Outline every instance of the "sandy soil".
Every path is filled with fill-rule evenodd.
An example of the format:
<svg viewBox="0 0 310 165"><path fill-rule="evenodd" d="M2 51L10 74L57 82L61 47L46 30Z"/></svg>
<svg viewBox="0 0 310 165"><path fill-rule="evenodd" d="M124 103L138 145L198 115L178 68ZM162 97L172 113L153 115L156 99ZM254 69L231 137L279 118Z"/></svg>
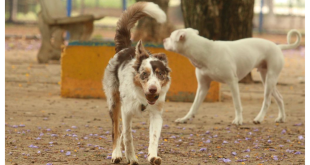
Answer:
<svg viewBox="0 0 310 165"><path fill-rule="evenodd" d="M273 101L263 123L255 126L252 121L259 111L262 104L263 94L263 88L261 83L247 84L240 84L240 88L243 107L244 125L237 127L230 124L234 117L233 105L230 92L224 83L221 88L222 102L214 103L203 103L195 119L187 123L178 125L173 122L176 118L181 117L186 114L192 103L174 102L167 102L163 113L164 123L159 144L159 155L163 160L163 164L223 164L226 160L230 164L305 164L305 86L304 82L305 68L304 48L284 52L286 63L279 80L278 88L284 98L287 115L287 122L278 124L274 122L278 112L276 103ZM55 164L110 164L110 156L112 151L111 134L111 124L106 101L98 99L69 99L60 97L60 62L51 62L47 64L37 64L36 59L37 50L40 45L39 41L29 40L6 40L5 63L5 80L6 86L5 93L5 164L45 164L49 163ZM133 133L135 150L141 164L148 164L146 160L148 141L148 113L146 112L142 117L133 119ZM253 78L259 82L259 75L253 70ZM123 158L122 164L126 164L125 156Z"/></svg>

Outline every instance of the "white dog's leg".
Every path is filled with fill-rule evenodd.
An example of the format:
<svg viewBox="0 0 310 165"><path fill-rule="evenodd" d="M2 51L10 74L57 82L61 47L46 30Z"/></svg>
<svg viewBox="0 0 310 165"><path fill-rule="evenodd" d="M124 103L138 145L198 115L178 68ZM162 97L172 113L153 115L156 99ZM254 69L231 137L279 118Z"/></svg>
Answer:
<svg viewBox="0 0 310 165"><path fill-rule="evenodd" d="M273 93L272 94L276 101L278 106L279 110L278 116L275 121L278 122L284 122L286 117L284 105L283 98L277 89L275 88Z"/></svg>
<svg viewBox="0 0 310 165"><path fill-rule="evenodd" d="M180 123L184 123L188 120L192 118L194 118L195 114L196 114L199 107L205 98L210 86L211 80L209 77L204 76L200 74L198 69L196 67L195 73L196 71L196 77L198 82L198 86L195 98L193 103L188 113L183 118L179 118L175 120L175 122Z"/></svg>
<svg viewBox="0 0 310 165"><path fill-rule="evenodd" d="M283 98L275 86L275 89L273 90L272 95L275 99L277 103L279 110L278 116L275 121L278 122L284 122L286 117L284 105ZM263 70L261 71L260 72L260 73L263 85L265 85L266 71L267 70Z"/></svg>
<svg viewBox="0 0 310 165"><path fill-rule="evenodd" d="M242 110L242 106L240 98L239 88L238 81L233 81L227 84L229 85L232 94L233 102L235 110L235 118L232 122L232 124L239 125L241 125L243 122Z"/></svg>
<svg viewBox="0 0 310 165"><path fill-rule="evenodd" d="M149 136L150 138L148 152L148 161L153 165L160 165L161 163L161 158L159 157L157 157L158 147L158 143L160 136L163 121L162 118L161 111L159 110L155 110L150 112L150 131Z"/></svg>
<svg viewBox="0 0 310 165"><path fill-rule="evenodd" d="M259 113L254 120L253 123L258 124L259 124L263 121L267 111L270 105L271 101L271 95L274 91L276 83L276 80L277 76L270 74L267 73L265 80L265 84L264 99L262 107Z"/></svg>
<svg viewBox="0 0 310 165"><path fill-rule="evenodd" d="M122 135L125 148L125 155L128 162L129 163L132 165L138 165L138 161L135 155L133 143L132 130L131 131L132 118L131 114L128 113L128 111L124 110L125 106L122 106L122 128L123 126Z"/></svg>

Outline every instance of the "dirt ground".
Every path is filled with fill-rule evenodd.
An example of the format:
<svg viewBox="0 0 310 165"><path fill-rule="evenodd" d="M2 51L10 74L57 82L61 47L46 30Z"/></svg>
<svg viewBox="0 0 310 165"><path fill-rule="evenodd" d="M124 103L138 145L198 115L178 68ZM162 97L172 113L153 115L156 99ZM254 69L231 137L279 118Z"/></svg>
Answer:
<svg viewBox="0 0 310 165"><path fill-rule="evenodd" d="M195 119L185 124L175 124L174 120L185 115L189 109L192 103L178 102L166 102L163 115L164 121L159 146L159 155L162 159L162 164L172 165L177 164L225 164L225 161L229 164L305 164L305 86L304 82L305 70L305 50L303 46L298 49L284 51L285 61L285 66L279 78L278 88L283 96L288 120L284 123L276 124L274 121L278 113L277 105L273 100L263 124L255 125L251 122L258 113L262 104L263 96L263 87L261 83L247 84L240 84L241 100L242 98L244 125L237 127L230 124L235 116L230 92L227 85L223 84L221 89L222 101L215 103L203 103ZM64 98L60 97L60 62L51 62L47 64L38 64L36 60L36 54L41 42L37 40L24 40L6 39L5 62L5 160L6 164L90 164L110 164L110 157L112 152L111 131L111 124L106 101L98 99L84 99ZM148 140L148 112L141 117L134 118L132 126L135 150L140 164L148 164L145 158L147 154ZM259 75L253 70L253 79L259 82ZM285 41L285 36L278 36L275 40ZM126 164L125 156L121 164ZM6 33L13 32L6 28Z"/></svg>

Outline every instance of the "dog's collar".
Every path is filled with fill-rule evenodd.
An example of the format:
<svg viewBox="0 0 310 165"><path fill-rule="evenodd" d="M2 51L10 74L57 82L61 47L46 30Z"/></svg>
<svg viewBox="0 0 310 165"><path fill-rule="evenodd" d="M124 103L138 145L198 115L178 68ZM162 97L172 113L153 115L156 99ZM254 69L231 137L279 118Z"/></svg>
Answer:
<svg viewBox="0 0 310 165"><path fill-rule="evenodd" d="M143 105L145 104L141 104L141 111L143 111L147 108L148 104Z"/></svg>

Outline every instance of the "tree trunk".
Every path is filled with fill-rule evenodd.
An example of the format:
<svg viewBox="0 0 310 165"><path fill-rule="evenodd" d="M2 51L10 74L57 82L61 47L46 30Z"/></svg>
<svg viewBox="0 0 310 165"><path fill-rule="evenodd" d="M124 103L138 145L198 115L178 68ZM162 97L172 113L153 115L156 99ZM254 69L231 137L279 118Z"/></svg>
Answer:
<svg viewBox="0 0 310 165"><path fill-rule="evenodd" d="M135 31L133 35L133 40L136 41L142 39L143 42L162 43L163 39L169 37L171 32L174 30L174 26L170 24L168 19L166 23L162 24L157 23L155 19L149 17L145 17L140 20L139 21ZM159 5L162 10L167 14L169 0L145 0ZM137 2L142 1L146 1L144 0L136 0Z"/></svg>
<svg viewBox="0 0 310 165"><path fill-rule="evenodd" d="M181 7L184 19L185 27L190 27L199 30L199 35L207 38L213 40L221 40L226 41L231 40L235 40L252 37L252 22L253 16L254 0L197 0L193 1L185 0L181 0ZM250 72L245 78L239 81L245 83L249 83L253 82Z"/></svg>

